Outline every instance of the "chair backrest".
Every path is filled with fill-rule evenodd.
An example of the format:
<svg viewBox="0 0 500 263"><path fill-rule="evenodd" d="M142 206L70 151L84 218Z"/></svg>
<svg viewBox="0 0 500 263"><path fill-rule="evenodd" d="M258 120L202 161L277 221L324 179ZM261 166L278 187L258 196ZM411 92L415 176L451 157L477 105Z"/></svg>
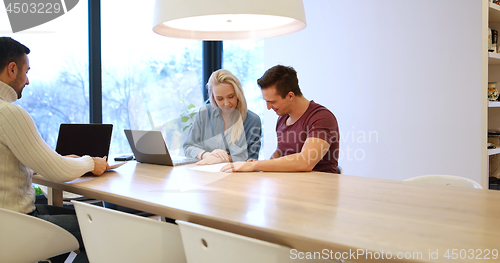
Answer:
<svg viewBox="0 0 500 263"><path fill-rule="evenodd" d="M343 170L341 166L337 166L336 170L337 168L337 173L340 174L344 173L343 172Z"/></svg>
<svg viewBox="0 0 500 263"><path fill-rule="evenodd" d="M423 176L419 176L407 179L404 181L408 181L426 183L438 185L451 186L455 186L473 188L483 189L481 185L473 180L463 177L447 175L425 175Z"/></svg>
<svg viewBox="0 0 500 263"><path fill-rule="evenodd" d="M51 257L78 249L79 245L77 239L70 233L64 229L56 225L49 222L32 216L17 212L0 208L0 262L7 262L11 263L20 262L35 262L47 259Z"/></svg>
<svg viewBox="0 0 500 263"><path fill-rule="evenodd" d="M280 262L320 262L325 262L325 260L318 258L315 260L299 260L300 257L305 257L304 254L300 256L298 251L279 245L247 237L203 226L183 221L177 220L176 221L180 228L188 263L232 263L236 262L241 263L253 263L257 262L261 263Z"/></svg>
<svg viewBox="0 0 500 263"><path fill-rule="evenodd" d="M173 262L186 262L186 260L179 227L174 224L154 220L122 212L72 200L77 216L83 240L89 261L93 263L110 262L145 262L152 263L156 262L160 263Z"/></svg>

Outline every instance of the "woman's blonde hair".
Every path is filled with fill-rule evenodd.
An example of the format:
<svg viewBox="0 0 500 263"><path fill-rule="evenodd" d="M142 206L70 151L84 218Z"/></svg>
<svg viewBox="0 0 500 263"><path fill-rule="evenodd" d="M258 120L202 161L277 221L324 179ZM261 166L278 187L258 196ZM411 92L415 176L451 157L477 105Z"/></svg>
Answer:
<svg viewBox="0 0 500 263"><path fill-rule="evenodd" d="M237 77L233 75L230 71L224 69L220 69L212 73L208 81L207 86L210 97L210 104L214 107L218 107L213 92L214 87L221 84L228 84L233 86L237 99L237 104L236 109L240 114L234 114L231 118L231 123L228 127L232 127L230 135L231 135L230 143L234 143L240 138L244 131L243 122L245 121L247 113L247 105L245 97L242 88L241 84Z"/></svg>

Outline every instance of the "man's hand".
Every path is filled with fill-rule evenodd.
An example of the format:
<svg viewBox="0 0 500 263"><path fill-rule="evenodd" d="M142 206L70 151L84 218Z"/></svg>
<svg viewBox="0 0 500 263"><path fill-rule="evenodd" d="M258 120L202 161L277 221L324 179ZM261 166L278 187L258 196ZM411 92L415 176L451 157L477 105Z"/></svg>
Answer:
<svg viewBox="0 0 500 263"><path fill-rule="evenodd" d="M94 169L95 170L91 171L94 175L99 176L109 169L109 166L106 160L106 157L101 158L99 157L92 157L92 158L94 162Z"/></svg>
<svg viewBox="0 0 500 263"><path fill-rule="evenodd" d="M255 161L248 161L246 162L237 162L228 164L221 168L220 172L228 172L226 173L235 172L253 172L255 171L254 164L257 162Z"/></svg>

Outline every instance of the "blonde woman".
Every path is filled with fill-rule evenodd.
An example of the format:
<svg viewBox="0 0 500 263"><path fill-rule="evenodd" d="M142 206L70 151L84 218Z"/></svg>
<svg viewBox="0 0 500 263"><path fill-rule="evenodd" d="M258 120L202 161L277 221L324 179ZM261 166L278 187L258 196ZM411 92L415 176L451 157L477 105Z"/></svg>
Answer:
<svg viewBox="0 0 500 263"><path fill-rule="evenodd" d="M247 105L240 82L229 70L220 69L212 73L207 84L208 90L210 97L210 104L205 105L200 108L199 112L195 115L193 124L189 136L184 144L184 151L186 156L201 159L197 164L202 165L233 161L246 161L249 159L257 159L261 145L261 122L259 116L253 112L247 109Z"/></svg>

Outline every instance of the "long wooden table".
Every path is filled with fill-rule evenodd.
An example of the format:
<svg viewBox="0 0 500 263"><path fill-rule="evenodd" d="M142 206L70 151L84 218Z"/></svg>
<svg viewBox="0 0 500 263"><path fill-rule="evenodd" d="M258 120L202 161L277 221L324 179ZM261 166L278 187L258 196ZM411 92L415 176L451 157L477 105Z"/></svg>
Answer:
<svg viewBox="0 0 500 263"><path fill-rule="evenodd" d="M291 254L292 258L306 255L329 257L341 256L349 261L364 262L385 262L390 256L394 262L483 262L485 257L492 258L484 262L500 262L500 256L494 254L500 250L500 191L484 190L430 185L400 181L321 173L241 173L229 174L196 170L196 165L173 167L138 163L132 161L99 177L83 177L67 183L54 183L36 174L33 182L57 189L71 192L156 214L199 224L287 246L316 254Z"/></svg>

